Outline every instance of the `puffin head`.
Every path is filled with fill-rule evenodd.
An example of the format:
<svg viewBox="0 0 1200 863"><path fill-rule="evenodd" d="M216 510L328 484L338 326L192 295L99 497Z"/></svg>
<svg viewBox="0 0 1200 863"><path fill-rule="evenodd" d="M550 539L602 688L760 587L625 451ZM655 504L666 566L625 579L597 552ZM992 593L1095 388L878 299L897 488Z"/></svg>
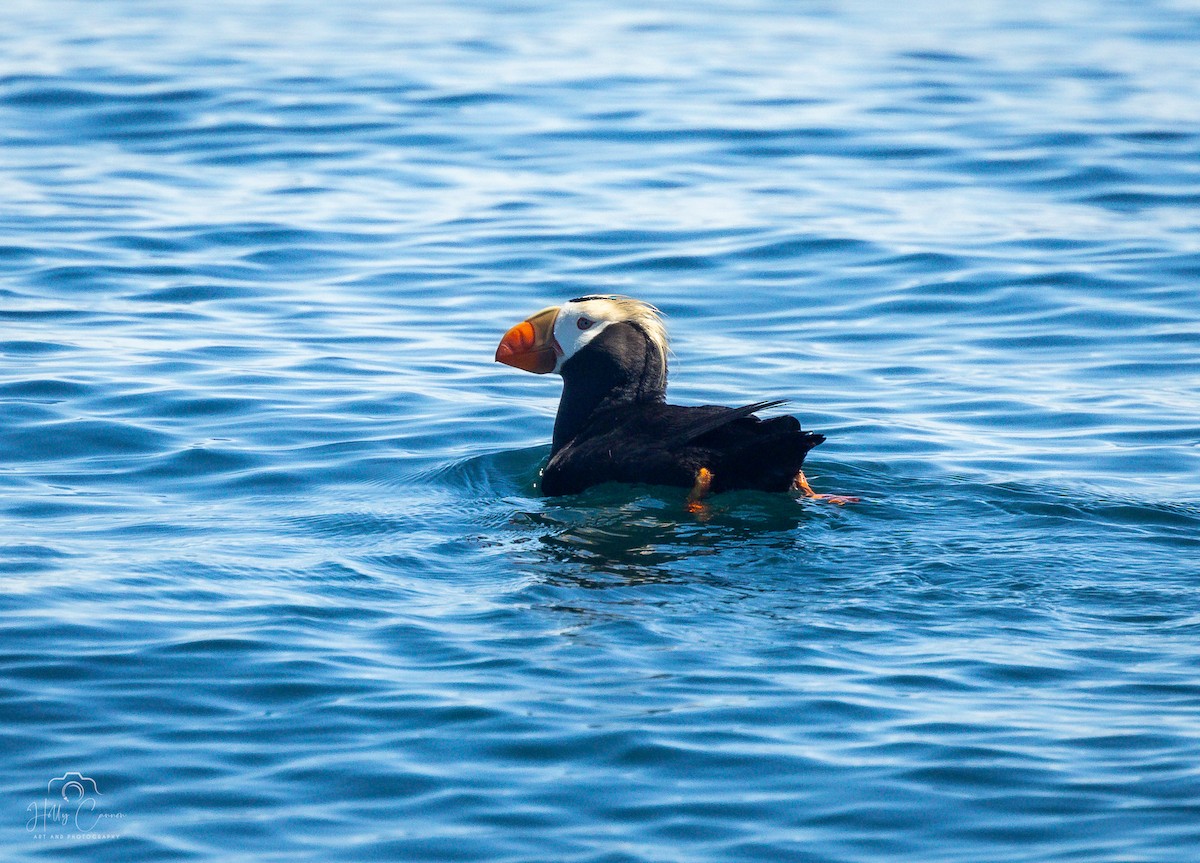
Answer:
<svg viewBox="0 0 1200 863"><path fill-rule="evenodd" d="M608 329L619 324L628 324L643 335L651 348L658 356L664 376L666 367L667 338L660 311L650 304L622 295L594 295L572 299L559 306L551 306L535 314L508 330L498 346L495 361L538 374L554 372L562 375L564 365L595 341Z"/></svg>

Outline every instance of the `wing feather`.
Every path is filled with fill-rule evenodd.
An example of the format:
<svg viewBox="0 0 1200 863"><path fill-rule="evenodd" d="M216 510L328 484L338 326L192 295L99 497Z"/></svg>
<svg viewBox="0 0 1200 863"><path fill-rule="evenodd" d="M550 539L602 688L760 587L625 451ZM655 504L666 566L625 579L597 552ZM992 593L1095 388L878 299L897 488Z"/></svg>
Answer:
<svg viewBox="0 0 1200 863"><path fill-rule="evenodd" d="M701 436L737 420L750 416L760 411L786 404L786 399L766 400L734 408L726 408L722 412L705 416L677 431L665 444L669 448L682 446Z"/></svg>

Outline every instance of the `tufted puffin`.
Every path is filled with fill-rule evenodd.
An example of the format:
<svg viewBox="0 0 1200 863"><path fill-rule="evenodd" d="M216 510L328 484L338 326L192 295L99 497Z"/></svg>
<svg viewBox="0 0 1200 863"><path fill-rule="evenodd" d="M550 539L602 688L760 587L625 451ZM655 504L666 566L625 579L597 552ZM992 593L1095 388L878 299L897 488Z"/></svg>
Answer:
<svg viewBox="0 0 1200 863"><path fill-rule="evenodd" d="M563 379L563 390L553 429L551 455L541 477L541 490L546 496L570 495L604 482L644 483L690 487L689 506L701 507L700 500L709 493L743 488L777 492L797 490L809 497L844 504L856 498L814 493L800 469L807 453L826 439L819 433L802 430L799 420L789 415L760 420L756 413L786 403L782 400L759 401L739 407L667 405L667 336L660 312L650 304L622 295L582 296L540 311L510 329L499 344L495 360L535 374L558 373Z"/></svg>

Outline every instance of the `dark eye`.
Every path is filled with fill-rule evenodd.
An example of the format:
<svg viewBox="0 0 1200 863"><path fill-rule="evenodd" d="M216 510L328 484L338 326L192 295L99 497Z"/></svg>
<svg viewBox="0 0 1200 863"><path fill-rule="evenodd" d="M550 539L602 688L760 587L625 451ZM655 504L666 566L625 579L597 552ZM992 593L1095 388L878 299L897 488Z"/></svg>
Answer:
<svg viewBox="0 0 1200 863"><path fill-rule="evenodd" d="M592 326L594 322L590 319L586 317L580 317L577 321L577 325L580 330L587 330Z"/></svg>

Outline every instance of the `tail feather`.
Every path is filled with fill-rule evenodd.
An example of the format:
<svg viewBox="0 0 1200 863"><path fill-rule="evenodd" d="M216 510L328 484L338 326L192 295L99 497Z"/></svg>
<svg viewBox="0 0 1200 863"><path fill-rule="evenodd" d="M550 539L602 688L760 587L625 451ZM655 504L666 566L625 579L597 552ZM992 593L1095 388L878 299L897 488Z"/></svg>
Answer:
<svg viewBox="0 0 1200 863"><path fill-rule="evenodd" d="M792 417L781 417L761 422L758 432L727 453L720 470L716 471L714 484L729 488L750 488L771 491L785 491L790 488L809 451L823 442L826 438L819 433L801 430L798 422Z"/></svg>

